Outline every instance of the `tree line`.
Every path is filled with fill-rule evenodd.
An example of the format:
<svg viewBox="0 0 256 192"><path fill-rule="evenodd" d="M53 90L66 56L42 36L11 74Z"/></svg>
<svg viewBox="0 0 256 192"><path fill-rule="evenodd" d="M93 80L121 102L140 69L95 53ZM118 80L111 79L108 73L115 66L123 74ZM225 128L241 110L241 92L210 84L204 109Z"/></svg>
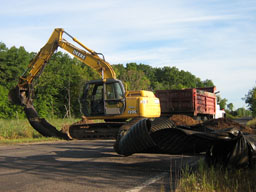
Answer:
<svg viewBox="0 0 256 192"><path fill-rule="evenodd" d="M92 69L75 58L72 58L67 54L60 52L56 52L52 57L46 66L42 74L35 84L35 94L34 105L40 116L45 117L57 118L70 117L81 117L79 98L82 88L86 81L100 78L100 76ZM154 91L157 90L176 89L214 86L214 83L210 79L202 80L189 72L172 67L155 68L145 64L129 63L125 65L121 64L112 65L117 75L117 78L123 81L127 86L127 90L141 90L141 89ZM14 46L8 49L5 44L0 42L0 94L1 98L0 103L0 118L7 118L24 117L24 113L22 107L11 104L8 100L8 93L10 89L16 86L19 76L26 70L27 66L36 53L33 52L29 53L22 47L17 48ZM249 98L255 93L249 92L245 101L248 103L252 102ZM226 103L224 102L224 108L226 107ZM219 102L223 101L220 97ZM252 106L252 111L255 106ZM255 97L253 101L255 102Z"/></svg>

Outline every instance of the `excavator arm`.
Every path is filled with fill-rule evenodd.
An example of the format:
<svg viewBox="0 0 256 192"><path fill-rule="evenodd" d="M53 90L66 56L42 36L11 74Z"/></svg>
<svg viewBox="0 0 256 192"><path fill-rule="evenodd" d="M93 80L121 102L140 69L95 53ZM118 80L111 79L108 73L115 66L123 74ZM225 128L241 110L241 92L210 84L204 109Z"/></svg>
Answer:
<svg viewBox="0 0 256 192"><path fill-rule="evenodd" d="M103 54L99 53L97 53L84 45L79 41L75 38L70 35L64 31L62 32L65 33L70 37L71 37L73 41L80 45L84 50L76 47L70 43L66 41L67 40L61 38L58 42L58 45L65 50L81 61L85 64L97 71L102 78L102 79L106 79L110 78L112 79L116 79L116 75L112 67L109 63L105 61ZM103 56L103 59L98 56L101 55Z"/></svg>
<svg viewBox="0 0 256 192"><path fill-rule="evenodd" d="M41 72L46 64L57 49L59 47L60 47L68 52L81 61L85 64L97 71L102 78L102 79L106 79L110 78L112 79L116 79L116 75L113 69L109 63L105 61L103 55L103 59L99 57L100 53L97 53L84 45L79 41L66 32L61 28L56 28L53 32L48 41L41 49L28 66L28 68L22 76L20 77L18 85L19 88L25 88L29 85L32 84L33 80L40 76ZM83 49L77 47L62 38L64 33L69 36L72 40L82 47Z"/></svg>
<svg viewBox="0 0 256 192"><path fill-rule="evenodd" d="M14 104L26 105L27 102L32 99L31 96L33 93L33 84L32 86L33 81L39 77L45 66L48 62L56 50L60 47L68 52L81 61L85 64L97 71L104 81L109 78L112 79L116 79L116 75L112 67L109 63L105 61L103 54L95 52L84 45L79 41L75 38L66 32L61 28L56 28L53 32L48 41L41 49L29 64L27 69L22 75L19 79L18 84L16 88L10 91L9 97ZM82 48L79 48L65 40L63 37L64 33ZM100 54L103 58L99 57Z"/></svg>

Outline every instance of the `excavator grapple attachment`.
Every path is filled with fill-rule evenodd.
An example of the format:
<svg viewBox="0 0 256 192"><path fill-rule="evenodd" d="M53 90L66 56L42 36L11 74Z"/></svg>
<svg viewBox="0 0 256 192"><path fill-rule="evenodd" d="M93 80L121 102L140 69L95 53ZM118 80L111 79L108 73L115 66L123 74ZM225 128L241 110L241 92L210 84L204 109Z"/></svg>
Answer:
<svg viewBox="0 0 256 192"><path fill-rule="evenodd" d="M36 130L42 135L46 137L55 137L57 138L69 140L69 139L68 135L59 131L53 126L44 119L39 117L36 110L35 109L33 105L29 104L28 104L24 107L26 115L32 127Z"/></svg>
<svg viewBox="0 0 256 192"><path fill-rule="evenodd" d="M22 90L17 86L16 87L10 90L8 96L9 100L14 104L24 106L24 110L27 117L32 127L42 135L46 137L55 137L63 139L68 139L70 138L66 134L59 131L53 126L47 122L44 118L40 118L37 112L32 103L32 101L29 95L33 93L28 91L34 89L30 89Z"/></svg>

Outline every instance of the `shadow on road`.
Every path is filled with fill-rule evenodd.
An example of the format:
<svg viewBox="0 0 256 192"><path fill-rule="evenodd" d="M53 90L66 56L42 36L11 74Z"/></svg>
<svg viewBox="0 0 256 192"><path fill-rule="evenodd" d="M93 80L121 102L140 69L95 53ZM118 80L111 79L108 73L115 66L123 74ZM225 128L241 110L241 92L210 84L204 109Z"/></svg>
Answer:
<svg viewBox="0 0 256 192"><path fill-rule="evenodd" d="M26 145L19 150L25 149L31 151L24 155L18 151L16 155L4 155L3 151L1 152L0 161L0 166L6 170L17 170L15 171L5 171L0 174L0 178L5 177L11 177L16 176L21 178L23 174L38 178L34 180L49 180L57 182L72 182L78 184L85 184L90 183L95 187L100 189L114 186L120 189L130 189L130 188L144 182L146 178L150 178L155 176L164 172L166 173L166 178L163 178L162 184L169 192L173 181L173 170L171 175L169 169L174 167L174 161L176 167L180 167L182 162L185 164L192 157L186 157L155 154L138 154L127 157L124 157L117 154L112 150L113 141L95 141L91 142L85 141L79 141L75 142L69 142L49 144ZM33 152L38 153L40 154L33 154Z"/></svg>

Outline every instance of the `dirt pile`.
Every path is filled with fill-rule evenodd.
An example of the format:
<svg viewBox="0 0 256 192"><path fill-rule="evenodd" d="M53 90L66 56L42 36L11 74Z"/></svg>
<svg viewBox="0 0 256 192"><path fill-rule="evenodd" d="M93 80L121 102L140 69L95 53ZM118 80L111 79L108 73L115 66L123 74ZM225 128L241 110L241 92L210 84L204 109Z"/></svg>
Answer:
<svg viewBox="0 0 256 192"><path fill-rule="evenodd" d="M224 118L221 118L217 119L212 119L204 122L195 126L198 128L207 128L215 130L218 130L230 128L235 128L241 131L249 133L254 134L256 133L255 130L251 129L250 127L244 126L236 122L231 120L231 119Z"/></svg>
<svg viewBox="0 0 256 192"><path fill-rule="evenodd" d="M213 119L203 122L198 121L193 119L192 117L184 115L174 115L169 118L169 119L174 122L177 126L189 126L195 129L196 130L206 130L204 129L220 130L230 128L235 128L239 130L247 133L256 134L256 130L238 123L230 119L225 118Z"/></svg>
<svg viewBox="0 0 256 192"><path fill-rule="evenodd" d="M195 120L191 117L186 115L174 115L169 118L169 119L174 122L177 126L192 126L197 124L200 123L199 121Z"/></svg>
<svg viewBox="0 0 256 192"><path fill-rule="evenodd" d="M89 120L84 116L83 115L81 120L70 125L65 124L65 125L62 126L61 131L63 133L67 135L69 139L72 139L76 137L70 135L71 130L70 127L78 125L82 125L80 126L84 125L83 128L88 128L90 127L86 125L94 122L91 120Z"/></svg>

